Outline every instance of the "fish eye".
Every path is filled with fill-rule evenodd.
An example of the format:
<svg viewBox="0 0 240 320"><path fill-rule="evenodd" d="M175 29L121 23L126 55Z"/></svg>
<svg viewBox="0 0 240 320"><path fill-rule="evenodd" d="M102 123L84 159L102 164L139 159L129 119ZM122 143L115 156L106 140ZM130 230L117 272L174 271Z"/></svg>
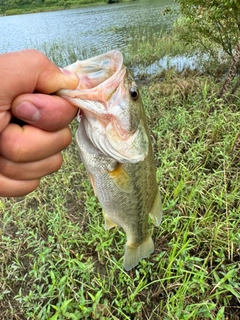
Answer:
<svg viewBox="0 0 240 320"><path fill-rule="evenodd" d="M135 101L138 99L139 95L138 89L134 86L132 86L129 91L131 98Z"/></svg>

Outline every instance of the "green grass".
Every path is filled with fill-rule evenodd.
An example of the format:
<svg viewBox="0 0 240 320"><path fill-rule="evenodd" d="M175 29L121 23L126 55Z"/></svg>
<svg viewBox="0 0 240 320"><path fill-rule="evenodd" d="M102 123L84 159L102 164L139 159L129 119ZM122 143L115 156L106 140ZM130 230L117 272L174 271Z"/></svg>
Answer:
<svg viewBox="0 0 240 320"><path fill-rule="evenodd" d="M43 179L40 188L26 197L18 199L1 199L1 241L0 268L1 280L0 309L1 319L188 319L238 319L239 311L240 288L239 251L240 245L239 222L240 201L239 166L240 157L239 140L239 130L240 104L238 99L227 105L215 99L216 86L211 80L201 77L187 79L176 73L169 72L165 84L155 80L140 89L147 111L155 150L159 186L163 197L164 217L160 228L151 227L156 249L149 259L142 260L137 268L127 273L121 268L125 238L122 230L104 231L101 209L92 191L77 153L74 141L64 153L65 164L58 173ZM188 89L186 98L178 87L182 81ZM73 132L77 124L72 124Z"/></svg>
<svg viewBox="0 0 240 320"><path fill-rule="evenodd" d="M0 199L0 319L42 320L85 319L169 320L240 319L240 214L240 185L239 181L240 149L240 101L237 95L224 102L216 99L220 86L213 77L188 70L180 73L170 68L153 77L148 84L141 85L141 93L147 114L154 147L157 167L157 177L163 200L164 216L160 228L149 225L155 244L155 252L130 272L125 272L122 267L124 246L126 238L121 229L105 231L101 208L90 186L74 142L64 151L64 166L56 173L43 179L40 188L24 198ZM74 121L71 126L74 134L77 125Z"/></svg>

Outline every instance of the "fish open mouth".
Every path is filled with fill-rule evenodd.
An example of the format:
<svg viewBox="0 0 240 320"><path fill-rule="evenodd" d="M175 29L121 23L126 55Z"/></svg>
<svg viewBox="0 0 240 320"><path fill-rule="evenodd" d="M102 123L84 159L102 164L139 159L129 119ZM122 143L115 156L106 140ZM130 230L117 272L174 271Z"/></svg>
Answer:
<svg viewBox="0 0 240 320"><path fill-rule="evenodd" d="M139 121L138 116L135 110L134 115L137 118L134 124L129 120L130 112L126 107L128 93L128 86L124 80L131 76L126 73L126 68L123 64L123 55L119 52L114 50L102 55L83 61L79 61L67 67L78 75L79 79L79 86L74 90L61 89L58 94L79 108L77 119L84 128L89 139L95 148L99 149L105 155L113 158L121 163L135 163L144 160L148 153L148 138L143 121ZM135 94L133 100L136 99Z"/></svg>

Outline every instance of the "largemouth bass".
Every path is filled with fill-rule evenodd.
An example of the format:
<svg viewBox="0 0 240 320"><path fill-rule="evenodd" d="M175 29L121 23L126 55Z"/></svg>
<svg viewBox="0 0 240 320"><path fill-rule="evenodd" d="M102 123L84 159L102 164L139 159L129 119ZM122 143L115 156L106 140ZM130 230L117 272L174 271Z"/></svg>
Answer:
<svg viewBox="0 0 240 320"><path fill-rule="evenodd" d="M79 125L76 135L76 139L81 159L88 173L89 179L103 209L105 220L105 228L108 229L114 226L119 226L123 228L127 236L124 258L124 269L129 270L136 266L141 258L145 258L154 251L154 245L148 230L148 219L149 213L156 225L160 224L162 215L161 200L156 179L156 172L152 145L150 139L145 112L137 86L130 73L123 63L123 55L118 51L114 50L83 61L79 61L65 68L77 73L79 80L79 84L76 90L61 90L57 93L80 109L78 115Z"/></svg>

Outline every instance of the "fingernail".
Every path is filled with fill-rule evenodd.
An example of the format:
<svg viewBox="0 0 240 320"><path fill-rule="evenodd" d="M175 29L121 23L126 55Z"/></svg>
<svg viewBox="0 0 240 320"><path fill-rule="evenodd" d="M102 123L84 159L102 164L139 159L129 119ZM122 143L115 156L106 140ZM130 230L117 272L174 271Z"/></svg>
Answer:
<svg viewBox="0 0 240 320"><path fill-rule="evenodd" d="M15 113L16 117L17 117L23 120L28 121L34 122L39 120L41 115L40 114L40 113L36 106L31 103L27 101L20 103L16 108Z"/></svg>

